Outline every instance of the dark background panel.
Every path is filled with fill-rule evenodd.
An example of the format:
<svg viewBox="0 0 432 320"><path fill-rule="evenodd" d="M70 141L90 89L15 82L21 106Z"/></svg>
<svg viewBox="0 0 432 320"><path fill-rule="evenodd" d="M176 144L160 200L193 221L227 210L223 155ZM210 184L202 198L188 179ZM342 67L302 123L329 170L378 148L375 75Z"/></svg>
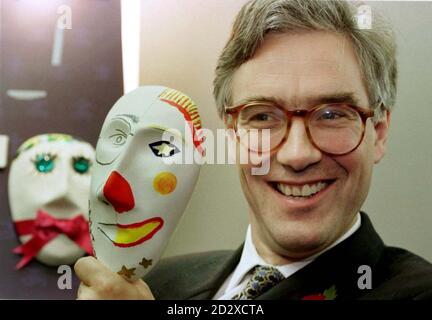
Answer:
<svg viewBox="0 0 432 320"><path fill-rule="evenodd" d="M41 133L58 132L71 134L83 138L95 146L102 123L107 113L116 100L123 94L121 54L121 41L120 0L0 0L0 134L9 135L9 165L18 146L28 138ZM75 299L78 282L75 278L72 290L59 290L57 284L59 275L56 268L50 268L34 261L20 271L15 271L14 267L21 257L10 251L19 244L11 219L7 193L8 167L0 172L0 298L49 299ZM51 59L57 22L63 13L56 12L61 5L70 6L72 15L72 29L63 30L63 46L62 63L58 66L51 65ZM16 100L7 95L9 89L47 90L46 98L28 101Z"/></svg>

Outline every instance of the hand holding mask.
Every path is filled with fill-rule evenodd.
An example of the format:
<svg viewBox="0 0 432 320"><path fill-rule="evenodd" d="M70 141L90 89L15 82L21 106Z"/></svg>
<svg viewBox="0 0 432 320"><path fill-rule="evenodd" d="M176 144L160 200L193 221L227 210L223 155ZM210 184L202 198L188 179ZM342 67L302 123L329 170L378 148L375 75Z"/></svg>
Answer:
<svg viewBox="0 0 432 320"><path fill-rule="evenodd" d="M118 100L107 116L102 128L96 150L96 162L92 175L90 202L90 226L95 253L97 258L112 270L130 280L138 279L150 270L157 262L183 213L193 191L200 168L196 162L185 164L185 154L203 154L202 141L198 136L201 126L199 115L196 106L187 96L175 90L159 86L146 86L137 89Z"/></svg>

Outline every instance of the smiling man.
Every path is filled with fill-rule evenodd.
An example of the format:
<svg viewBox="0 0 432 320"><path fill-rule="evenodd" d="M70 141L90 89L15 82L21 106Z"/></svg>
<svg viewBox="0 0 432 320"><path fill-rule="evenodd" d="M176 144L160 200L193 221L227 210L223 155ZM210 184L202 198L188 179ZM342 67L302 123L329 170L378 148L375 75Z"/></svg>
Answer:
<svg viewBox="0 0 432 320"><path fill-rule="evenodd" d="M323 299L423 299L432 297L432 267L429 262L403 249L387 247L375 231L367 215L360 211L369 191L373 167L385 154L392 108L395 104L397 75L396 50L392 31L377 14L373 14L373 29L364 30L357 25L356 8L344 1L254 0L245 5L236 18L230 38L219 59L214 82L214 93L219 113L229 129L234 129L239 136L257 131L270 133L270 146L248 146L240 141L239 148L247 148L250 153L265 154L271 170L265 175L253 175L253 165L239 165L239 175L243 191L249 205L249 225L244 244L235 252L213 252L165 259L145 277L145 281L116 287L114 279L96 297L110 297L110 291L117 287L115 296L141 298L182 299Z"/></svg>

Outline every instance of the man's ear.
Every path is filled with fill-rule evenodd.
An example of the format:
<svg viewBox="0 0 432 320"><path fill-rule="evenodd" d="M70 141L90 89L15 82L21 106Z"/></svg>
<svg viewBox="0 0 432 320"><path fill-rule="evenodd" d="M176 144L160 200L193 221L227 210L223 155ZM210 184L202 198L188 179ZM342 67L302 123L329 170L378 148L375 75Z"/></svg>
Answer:
<svg viewBox="0 0 432 320"><path fill-rule="evenodd" d="M228 129L228 125L227 121L228 121L226 113L225 112L222 116L222 118L225 128Z"/></svg>
<svg viewBox="0 0 432 320"><path fill-rule="evenodd" d="M376 136L375 134L374 157L374 163L378 164L385 154L386 151L387 141L389 130L391 115L390 110L385 110L383 116L374 124Z"/></svg>
<svg viewBox="0 0 432 320"><path fill-rule="evenodd" d="M223 121L226 129L232 128L233 126L233 119L232 115L228 114L224 112L222 116Z"/></svg>

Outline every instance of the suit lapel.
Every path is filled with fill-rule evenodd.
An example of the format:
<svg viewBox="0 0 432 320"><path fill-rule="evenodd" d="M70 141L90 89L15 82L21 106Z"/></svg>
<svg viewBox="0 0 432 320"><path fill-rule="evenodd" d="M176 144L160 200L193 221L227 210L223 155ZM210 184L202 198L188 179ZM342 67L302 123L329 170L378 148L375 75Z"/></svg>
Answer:
<svg viewBox="0 0 432 320"><path fill-rule="evenodd" d="M300 300L304 298L317 300L330 299L335 298L339 300L352 299L364 293L358 287L358 279L362 274L358 274L358 268L362 265L367 265L373 270L379 259L384 249L384 244L374 229L369 218L365 213L361 213L361 217L362 221L361 226L352 236L320 256L314 261L277 285L259 297L258 299L272 300L275 299L289 299Z"/></svg>
<svg viewBox="0 0 432 320"><path fill-rule="evenodd" d="M200 279L196 279L190 283L200 284L190 288L190 292L186 294L187 298L185 299L212 299L213 297L226 279L235 268L240 260L243 248L243 244L235 251L230 255L227 256L222 260L215 263L210 266L206 266L200 270L195 270L198 271L194 274Z"/></svg>

